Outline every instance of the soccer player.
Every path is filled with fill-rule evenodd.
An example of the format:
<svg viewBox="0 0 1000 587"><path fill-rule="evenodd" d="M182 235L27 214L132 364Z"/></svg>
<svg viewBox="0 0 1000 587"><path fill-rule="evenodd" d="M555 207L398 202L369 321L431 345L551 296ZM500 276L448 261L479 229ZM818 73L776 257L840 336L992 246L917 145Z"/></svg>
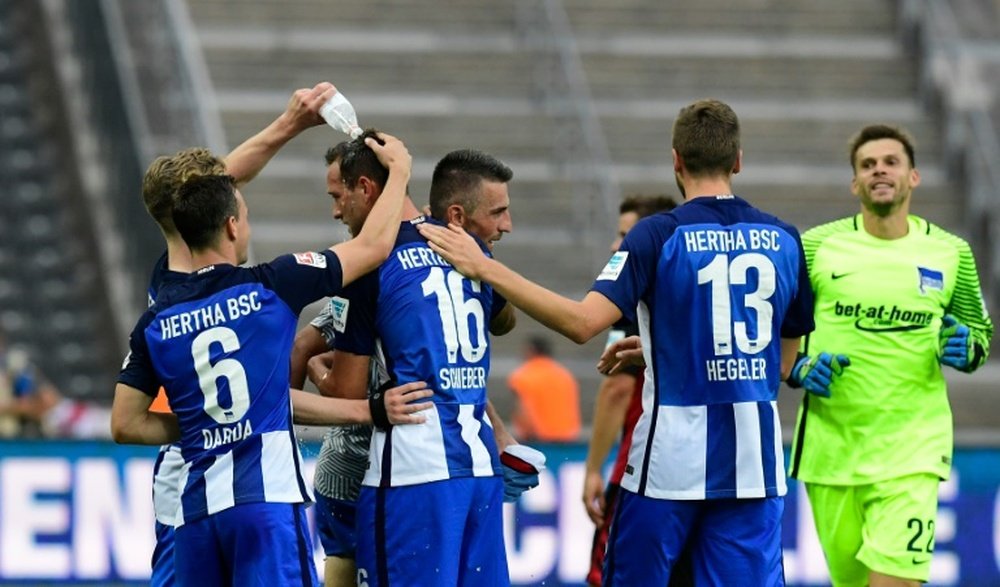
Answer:
<svg viewBox="0 0 1000 587"><path fill-rule="evenodd" d="M113 406L112 427L116 441L160 444L180 438L187 473L181 500L183 525L177 530L175 558L178 582L194 584L243 584L253 579L275 584L316 582L301 504L311 499L300 475L300 460L295 445L287 383L288 361L297 313L306 303L333 293L377 265L388 252L395 235L409 168L409 156L401 142L386 134L384 146L372 146L391 171L386 193L360 237L324 252L287 255L257 268L243 269L232 266L245 261L249 234L246 207L230 179L219 176L189 179L174 202L173 221L191 250L193 265L202 268L186 280L166 285L155 305L142 317L129 342L132 350L121 375ZM163 382L177 417L147 412L159 382ZM296 405L307 419L315 415L310 404ZM357 413L346 414L342 421L365 421L368 409L362 419Z"/></svg>
<svg viewBox="0 0 1000 587"><path fill-rule="evenodd" d="M340 325L335 328L333 375L338 393L357 398L367 396L369 358L381 355L389 381L401 383L424 379L436 392L425 424L408 428L377 426L371 441L369 462L357 503L357 582L370 585L501 585L509 583L502 531L503 486L496 442L487 417L486 384L489 365L488 326L502 309L490 287L467 280L429 249L414 224L428 222L408 199L399 236L392 254L382 266L333 299ZM330 168L327 185L345 222L354 229L385 179L370 169L371 155L358 140L349 144L339 166ZM488 182L501 190L503 209L508 205L506 183L511 173L505 165L491 158L496 168ZM489 241L501 237L499 228ZM432 189L432 210L436 200Z"/></svg>
<svg viewBox="0 0 1000 587"><path fill-rule="evenodd" d="M781 439L775 403L780 381L792 367L800 337L812 330L812 298L797 230L732 194L731 176L742 168L738 118L728 105L715 100L700 100L681 109L673 128L673 166L686 203L671 212L643 219L631 230L581 302L571 301L534 283L476 250L475 243L457 227L418 227L438 252L469 278L491 284L514 305L551 328L582 344L624 316L637 322L647 355L642 414L636 426L605 561L604 580L606 585L666 585L685 541L690 544L697 584L782 586L783 582L780 531L785 485Z"/></svg>
<svg viewBox="0 0 1000 587"><path fill-rule="evenodd" d="M357 540L355 531L356 503L368 461L372 427L363 425L332 427L325 435L316 467L315 481L317 530L326 555L324 579L327 587L354 585L356 570L354 560ZM485 242L490 247L512 229L507 185L513 176L511 171L490 155L474 150L458 150L447 154L437 163L432 179L429 207L437 219L458 223ZM325 352L333 347L337 329L338 301L325 305L319 316L297 334L292 360L293 386L301 386L307 371L310 379L324 395L338 397L343 395L336 387L337 376L334 367L335 352ZM342 197L340 185L344 177L361 177L363 159L346 155L352 152L351 143L341 143L327 152L329 192L340 196L334 199L334 216L343 219L353 231L363 222L367 207L353 205L350 197ZM537 474L524 474L504 465L505 485L505 500L513 501L525 490L538 484ZM502 308L490 322L490 333L503 335L515 325L513 307L503 302ZM499 450L503 452L508 446L516 444L489 402L487 409ZM369 391L387 378L385 365L378 358L370 364Z"/></svg>
<svg viewBox="0 0 1000 587"><path fill-rule="evenodd" d="M295 90L284 110L272 123L237 147L223 161L206 149L197 147L182 150L172 155L159 157L150 164L143 178L142 197L147 211L157 224L165 240L166 250L154 266L147 291L150 306L156 301L157 293L164 284L174 279L183 279L192 269L190 251L175 227L172 219L173 201L180 186L190 177L228 173L236 179L237 187L241 187L254 178L280 148L305 130L324 123L317 111L337 90L328 82L321 82L312 88ZM179 486L184 464L179 445L162 446L154 466L153 497L154 503L156 544L152 558L151 587L170 587L174 586L173 534L180 497ZM164 402L162 392L153 405Z"/></svg>
<svg viewBox="0 0 1000 587"><path fill-rule="evenodd" d="M973 255L967 242L909 213L913 190L920 184L911 138L902 130L881 124L864 127L850 143L851 190L860 199L860 213L808 230L802 239L815 296L816 330L806 340L788 383L807 389L799 411L789 474L805 483L819 537L834 585L915 586L928 580L933 547L939 481L949 477L953 446L953 426L943 366L970 373L986 362L993 329L983 301Z"/></svg>
<svg viewBox="0 0 1000 587"><path fill-rule="evenodd" d="M642 411L642 370L635 365L603 378L598 390L593 415L592 433L586 459L583 495L583 501L588 515L595 526L591 557L591 566L587 576L588 585L600 586L608 535L635 425ZM625 197L619 207L618 230L611 247L611 254L617 252L625 236L640 219L655 213L672 209L677 205L670 196L633 196ZM609 331L607 346L628 336L638 335L638 330L633 322L623 319L614 324ZM621 441L613 468L605 490L602 469L620 431ZM676 568L671 577L671 585L681 585Z"/></svg>

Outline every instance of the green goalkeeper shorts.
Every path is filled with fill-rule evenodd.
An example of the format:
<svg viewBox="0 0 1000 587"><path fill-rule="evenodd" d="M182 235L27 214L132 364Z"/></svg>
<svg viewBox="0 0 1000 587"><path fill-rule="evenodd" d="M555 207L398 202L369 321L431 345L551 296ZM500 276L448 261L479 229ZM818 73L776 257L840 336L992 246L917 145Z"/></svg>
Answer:
<svg viewBox="0 0 1000 587"><path fill-rule="evenodd" d="M839 587L868 585L869 570L885 575L926 582L929 578L930 562L934 546L934 529L937 510L939 477L929 474L917 474L865 485L837 486L806 483L806 487L819 539L827 561L833 585Z"/></svg>

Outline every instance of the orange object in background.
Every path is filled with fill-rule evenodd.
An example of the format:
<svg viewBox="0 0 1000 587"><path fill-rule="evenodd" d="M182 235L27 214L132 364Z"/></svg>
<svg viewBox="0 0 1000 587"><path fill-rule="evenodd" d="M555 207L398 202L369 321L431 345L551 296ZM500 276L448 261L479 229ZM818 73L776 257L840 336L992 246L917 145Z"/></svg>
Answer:
<svg viewBox="0 0 1000 587"><path fill-rule="evenodd" d="M572 373L551 357L548 342L537 338L529 341L525 362L509 375L508 385L519 400L516 412L512 418L516 437L526 441L558 442L578 442L581 431L581 422L578 385Z"/></svg>
<svg viewBox="0 0 1000 587"><path fill-rule="evenodd" d="M164 388L162 386L159 390L157 395L150 407L148 411L160 413L172 413Z"/></svg>

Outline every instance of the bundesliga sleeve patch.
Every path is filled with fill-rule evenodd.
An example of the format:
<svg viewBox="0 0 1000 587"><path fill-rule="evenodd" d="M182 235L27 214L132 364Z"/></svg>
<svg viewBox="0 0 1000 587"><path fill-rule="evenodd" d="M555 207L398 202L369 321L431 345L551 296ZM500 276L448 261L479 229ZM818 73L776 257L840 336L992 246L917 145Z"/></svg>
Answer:
<svg viewBox="0 0 1000 587"><path fill-rule="evenodd" d="M331 298L330 303L332 322L334 329L341 333L345 333L350 300L337 296Z"/></svg>
<svg viewBox="0 0 1000 587"><path fill-rule="evenodd" d="M597 278L597 280L615 280L619 277L627 259L628 255L627 251L620 251L613 254L612 256Z"/></svg>
<svg viewBox="0 0 1000 587"><path fill-rule="evenodd" d="M327 268L327 262L326 258L323 254L314 252L304 252L300 253L295 253L294 257L297 263L301 265L306 265L322 269Z"/></svg>

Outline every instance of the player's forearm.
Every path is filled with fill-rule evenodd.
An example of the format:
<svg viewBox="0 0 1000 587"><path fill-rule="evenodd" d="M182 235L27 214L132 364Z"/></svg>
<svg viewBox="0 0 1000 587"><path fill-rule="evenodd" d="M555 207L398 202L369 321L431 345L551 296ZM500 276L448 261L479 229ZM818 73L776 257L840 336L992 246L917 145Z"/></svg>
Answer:
<svg viewBox="0 0 1000 587"><path fill-rule="evenodd" d="M486 412L494 431L494 436L499 452L503 452L507 446L517 443L507 429L505 424L493 405L491 401L487 401Z"/></svg>
<svg viewBox="0 0 1000 587"><path fill-rule="evenodd" d="M490 333L495 336L501 336L510 332L516 325L516 315L512 304L507 303L499 313L491 320L490 327Z"/></svg>
<svg viewBox="0 0 1000 587"><path fill-rule="evenodd" d="M297 389L292 389L291 393L294 423L300 425L329 426L334 425L371 424L371 417L367 400L351 400L324 397Z"/></svg>
<svg viewBox="0 0 1000 587"><path fill-rule="evenodd" d="M113 411L112 426L112 438L116 443L125 444L151 445L156 446L168 444L178 441L181 436L177 417L173 414L146 412L142 414L136 414L127 419L115 418Z"/></svg>
<svg viewBox="0 0 1000 587"><path fill-rule="evenodd" d="M623 390L618 382L614 381L615 375L604 379L598 392L595 403L592 434L586 459L586 471L599 471L608 457L622 427L624 422L632 389ZM634 386L634 379L629 376L624 376L632 380Z"/></svg>
<svg viewBox="0 0 1000 587"><path fill-rule="evenodd" d="M227 173L235 178L238 186L242 186L256 177L263 168L285 144L304 130L295 125L287 113L283 113L268 126L236 147L225 159Z"/></svg>
<svg viewBox="0 0 1000 587"><path fill-rule="evenodd" d="M547 327L580 344L585 342L608 326L593 324L582 303L566 298L531 281L496 260L484 258L481 274L482 280L488 282L512 304Z"/></svg>
<svg viewBox="0 0 1000 587"><path fill-rule="evenodd" d="M798 354L801 343L801 338L781 338L781 358L780 373L782 381L786 381L790 375Z"/></svg>

